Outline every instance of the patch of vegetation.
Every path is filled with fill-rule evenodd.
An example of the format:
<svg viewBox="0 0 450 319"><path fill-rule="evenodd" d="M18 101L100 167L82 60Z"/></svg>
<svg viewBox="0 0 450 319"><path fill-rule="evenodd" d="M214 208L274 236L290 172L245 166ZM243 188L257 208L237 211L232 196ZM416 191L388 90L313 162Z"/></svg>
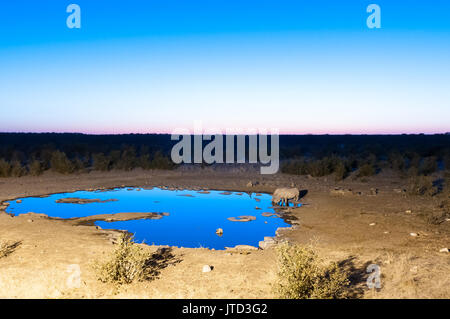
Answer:
<svg viewBox="0 0 450 319"><path fill-rule="evenodd" d="M74 172L75 171L75 167L72 162L68 159L65 153L60 151L54 151L51 156L50 163L52 169L57 172L63 174L69 174Z"/></svg>
<svg viewBox="0 0 450 319"><path fill-rule="evenodd" d="M440 203L438 207L440 211L432 214L427 219L428 223L435 225L438 225L444 222L449 218L450 218L450 199L446 199Z"/></svg>
<svg viewBox="0 0 450 319"><path fill-rule="evenodd" d="M27 174L27 170L26 167L22 166L20 162L18 161L14 161L11 165L10 176L15 177L19 177Z"/></svg>
<svg viewBox="0 0 450 319"><path fill-rule="evenodd" d="M281 171L288 174L305 175L319 177L333 174L336 181L344 179L353 171L360 172L361 177L374 175L381 169L390 168L401 173L405 178L407 171L414 171L416 175L431 175L443 168L449 170L450 166L450 134L422 135L411 135L386 136L376 135L308 135L298 136L284 135L280 136L280 149ZM131 170L136 168L151 169L172 169L176 167L170 158L171 147L177 142L171 140L170 135L162 134L89 135L83 134L66 134L50 133L46 134L0 133L0 177L21 176L25 174L38 175L49 169L66 174L93 169L103 171L118 169L123 170ZM204 162L201 167L206 166Z"/></svg>
<svg viewBox="0 0 450 319"><path fill-rule="evenodd" d="M21 242L12 242L6 241L8 242L0 242L0 259L6 257L12 253L19 245L20 247Z"/></svg>
<svg viewBox="0 0 450 319"><path fill-rule="evenodd" d="M124 233L119 239L116 249L106 262L94 265L99 275L99 280L106 283L107 282L117 284L129 284L135 281L147 279L153 272L148 266L148 262L151 257L151 255L137 244L133 243L133 236Z"/></svg>
<svg viewBox="0 0 450 319"><path fill-rule="evenodd" d="M340 181L344 179L348 176L349 171L343 161L341 161L336 164L334 172L335 176L335 181Z"/></svg>
<svg viewBox="0 0 450 319"><path fill-rule="evenodd" d="M412 176L409 178L408 187L408 193L411 195L415 195L422 196L426 195L431 196L436 195L438 191L436 187L435 187L433 183L433 179L429 176L426 176L421 175L417 176Z"/></svg>
<svg viewBox="0 0 450 319"><path fill-rule="evenodd" d="M396 151L392 152L391 152L388 157L388 160L392 169L397 171L402 172L406 169L406 163L405 158L400 152Z"/></svg>
<svg viewBox="0 0 450 319"><path fill-rule="evenodd" d="M34 176L38 176L40 175L44 172L45 168L42 162L38 160L33 160L28 166L28 171L30 175Z"/></svg>
<svg viewBox="0 0 450 319"><path fill-rule="evenodd" d="M331 156L329 157L325 157L321 159L312 159L306 160L305 158L301 158L293 160L287 162L282 165L281 170L284 173L299 175L310 175L314 177L318 177L327 176L334 173L337 181L341 180L347 177L349 171L346 165L344 160L336 156Z"/></svg>
<svg viewBox="0 0 450 319"><path fill-rule="evenodd" d="M275 288L276 293L280 298L293 299L330 299L345 298L348 296L349 274L345 271L339 268L338 264L332 263L328 265L324 265L312 248L285 244L278 247L278 261L279 265L278 278Z"/></svg>
<svg viewBox="0 0 450 319"><path fill-rule="evenodd" d="M446 196L450 197L450 170L449 170L445 172L444 179L444 191L446 195Z"/></svg>
<svg viewBox="0 0 450 319"><path fill-rule="evenodd" d="M360 177L369 177L375 175L376 171L376 169L374 165L370 163L364 163L359 169L357 176Z"/></svg>
<svg viewBox="0 0 450 319"><path fill-rule="evenodd" d="M0 159L0 177L9 177L11 173L11 165L3 159Z"/></svg>
<svg viewBox="0 0 450 319"><path fill-rule="evenodd" d="M437 171L438 168L437 159L435 156L431 156L429 157L425 157L422 161L419 168L419 174L424 175L429 175Z"/></svg>

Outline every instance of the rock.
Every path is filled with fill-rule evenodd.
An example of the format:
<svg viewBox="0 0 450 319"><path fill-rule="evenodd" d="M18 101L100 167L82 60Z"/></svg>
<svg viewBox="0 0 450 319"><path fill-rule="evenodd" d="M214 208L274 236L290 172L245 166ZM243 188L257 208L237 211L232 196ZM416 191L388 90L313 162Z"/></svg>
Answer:
<svg viewBox="0 0 450 319"><path fill-rule="evenodd" d="M22 200L16 200L16 203L22 203Z"/></svg>
<svg viewBox="0 0 450 319"><path fill-rule="evenodd" d="M253 187L254 186L253 182L249 181L251 182L248 182L246 186L249 187Z"/></svg>
<svg viewBox="0 0 450 319"><path fill-rule="evenodd" d="M218 228L216 231L216 234L220 236L224 235L223 234L223 229L222 228Z"/></svg>
<svg viewBox="0 0 450 319"><path fill-rule="evenodd" d="M398 194L405 193L406 193L406 190L404 189L397 189L399 188L392 190L396 193L400 193Z"/></svg>
<svg viewBox="0 0 450 319"><path fill-rule="evenodd" d="M418 271L418 267L416 266L414 266L410 268L410 272L415 273L419 272Z"/></svg>
<svg viewBox="0 0 450 319"><path fill-rule="evenodd" d="M34 221L31 219L26 220L30 223L32 223Z"/></svg>
<svg viewBox="0 0 450 319"><path fill-rule="evenodd" d="M379 192L377 188L371 188L370 191L370 195L372 196L376 196L378 193Z"/></svg>
<svg viewBox="0 0 450 319"><path fill-rule="evenodd" d="M80 204L99 203L104 203L118 201L117 199L112 199L104 200L96 199L76 198L62 198L54 201L57 203L76 204Z"/></svg>
<svg viewBox="0 0 450 319"><path fill-rule="evenodd" d="M204 273L209 272L213 271L212 270L211 266L207 265L204 265L202 269L203 274Z"/></svg>
<svg viewBox="0 0 450 319"><path fill-rule="evenodd" d="M353 195L353 193L351 189L349 189L335 188L330 191L331 196L332 195L337 196L344 196Z"/></svg>
<svg viewBox="0 0 450 319"><path fill-rule="evenodd" d="M405 213L410 214L413 212L410 210L406 210Z"/></svg>
<svg viewBox="0 0 450 319"><path fill-rule="evenodd" d="M234 250L232 249L237 250L258 250L258 248L254 246L248 245L237 245L234 247L225 247L227 251L228 250Z"/></svg>
<svg viewBox="0 0 450 319"><path fill-rule="evenodd" d="M409 236L416 237L418 236L418 234L413 232L409 234L411 235Z"/></svg>
<svg viewBox="0 0 450 319"><path fill-rule="evenodd" d="M242 215L244 216L232 217L228 218L228 220L235 222L247 222L251 221L256 220L256 217L254 216Z"/></svg>
<svg viewBox="0 0 450 319"><path fill-rule="evenodd" d="M263 212L261 215L265 217L280 217L280 215L276 213L267 212Z"/></svg>
<svg viewBox="0 0 450 319"><path fill-rule="evenodd" d="M377 223L373 223L369 224L369 226L375 226L376 224Z"/></svg>
<svg viewBox="0 0 450 319"><path fill-rule="evenodd" d="M444 253L449 253L449 249L447 248L443 248L439 250L439 252Z"/></svg>
<svg viewBox="0 0 450 319"><path fill-rule="evenodd" d="M276 245L276 241L271 237L264 237L264 241L260 241L259 244L259 248L263 249L267 249Z"/></svg>

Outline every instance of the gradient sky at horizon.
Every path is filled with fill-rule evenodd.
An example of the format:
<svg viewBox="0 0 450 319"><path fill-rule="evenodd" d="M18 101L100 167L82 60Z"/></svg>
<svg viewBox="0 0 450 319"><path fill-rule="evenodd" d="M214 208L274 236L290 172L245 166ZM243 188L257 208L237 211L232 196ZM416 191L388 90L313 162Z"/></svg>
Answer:
<svg viewBox="0 0 450 319"><path fill-rule="evenodd" d="M0 3L0 132L43 132L122 133L169 133L176 128L193 129L195 121L201 121L204 129L247 128L276 128L286 134L367 134L442 133L450 131L450 1L387 1L215 0L183 0L117 1L111 0L33 1L17 0ZM82 28L78 30L66 28L66 8L71 2L81 6ZM381 6L381 29L368 29L366 8L371 2Z"/></svg>

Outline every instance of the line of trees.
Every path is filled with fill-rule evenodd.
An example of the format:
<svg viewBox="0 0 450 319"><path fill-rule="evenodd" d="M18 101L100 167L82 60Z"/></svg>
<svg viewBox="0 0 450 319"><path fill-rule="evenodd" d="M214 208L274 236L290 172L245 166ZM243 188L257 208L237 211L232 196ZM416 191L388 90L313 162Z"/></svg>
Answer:
<svg viewBox="0 0 450 319"><path fill-rule="evenodd" d="M310 175L316 177L333 175L337 181L342 180L352 174L362 178L374 175L386 168L393 169L405 177L429 176L439 171L450 170L450 134L438 135L327 135L280 136L280 150L281 172L300 175ZM64 174L90 170L108 171L113 169L130 170L139 167L146 169L171 169L175 167L169 156L172 147L175 142L170 140L170 135L146 134L103 135L65 134L47 133L43 134L31 133L0 133L0 177L31 175L38 175L49 169Z"/></svg>
<svg viewBox="0 0 450 319"><path fill-rule="evenodd" d="M107 171L115 169L126 170L130 170L140 167L144 169L171 169L175 166L168 156L164 155L161 151L157 151L153 154L146 152L139 155L133 147L124 147L124 150L114 150L106 154L99 152L91 154L77 155L70 157L63 151L57 150L42 152L40 157L33 156L29 159L24 159L14 158L9 161L0 158L0 177L18 177L26 175L38 176L48 169L63 174L69 174L91 170Z"/></svg>

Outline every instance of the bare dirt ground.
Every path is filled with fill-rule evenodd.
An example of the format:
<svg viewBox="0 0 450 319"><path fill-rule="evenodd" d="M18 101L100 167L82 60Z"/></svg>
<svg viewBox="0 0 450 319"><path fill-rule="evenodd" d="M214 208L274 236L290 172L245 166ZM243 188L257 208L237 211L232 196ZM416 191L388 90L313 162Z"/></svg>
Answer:
<svg viewBox="0 0 450 319"><path fill-rule="evenodd" d="M450 221L445 221L437 225L428 222L428 217L439 212L438 205L443 195L432 197L414 197L393 190L405 188L406 181L388 173L382 173L363 182L349 178L342 182L334 182L333 178L311 178L279 174L266 176L243 170L217 171L209 169L167 171L97 172L68 176L46 173L42 176L0 179L0 202L22 197L74 191L125 186L164 186L182 188L202 188L258 192L272 192L277 187L295 186L308 192L302 199L304 206L289 211L299 225L295 230L281 231L278 239L303 244L313 244L323 259L338 262L351 273L351 293L354 298L450 298L450 254L438 250L450 247ZM124 285L119 288L98 281L93 265L107 256L113 249L118 232L102 230L96 227L62 220L52 220L36 214L29 214L13 217L0 210L0 242L8 243L7 255L0 255L0 297L5 298L274 298L272 287L276 280L277 267L275 249L216 251L205 249L171 248L158 255L156 246L144 246L154 253L158 276L153 280ZM381 272L381 289L369 289L366 284L368 264L379 264ZM74 289L70 284L74 271L74 264L81 270L81 286ZM342 194L330 194L335 187L353 190ZM209 273L202 273L202 265L211 265L215 268ZM378 188L378 194L372 195L371 188Z"/></svg>

